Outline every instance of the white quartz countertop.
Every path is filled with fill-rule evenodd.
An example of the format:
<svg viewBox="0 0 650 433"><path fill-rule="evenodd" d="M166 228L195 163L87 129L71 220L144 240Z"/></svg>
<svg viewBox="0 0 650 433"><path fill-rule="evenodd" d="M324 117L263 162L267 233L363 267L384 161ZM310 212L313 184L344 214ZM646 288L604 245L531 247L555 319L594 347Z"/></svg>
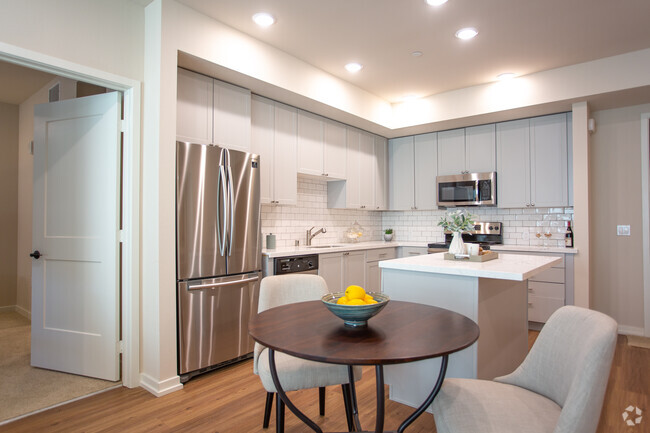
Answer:
<svg viewBox="0 0 650 433"><path fill-rule="evenodd" d="M498 258L490 261L482 262L476 262L444 260L444 253L437 253L382 261L379 262L379 268L386 269L452 275L496 279L523 281L551 267L562 260L558 257L534 255L506 254L500 254Z"/></svg>
<svg viewBox="0 0 650 433"><path fill-rule="evenodd" d="M573 254L577 254L579 250L575 248L555 247L534 246L512 245L492 245L490 249L494 251L513 252L529 252L550 253Z"/></svg>
<svg viewBox="0 0 650 433"><path fill-rule="evenodd" d="M262 254L272 258L300 255L319 254L364 250L382 248L395 248L401 246L416 246L427 247L427 243L407 242L402 243L396 242L372 241L367 242L351 243L335 243L333 247L322 248L321 245L314 244L312 247L307 246L287 247L272 249L263 249Z"/></svg>

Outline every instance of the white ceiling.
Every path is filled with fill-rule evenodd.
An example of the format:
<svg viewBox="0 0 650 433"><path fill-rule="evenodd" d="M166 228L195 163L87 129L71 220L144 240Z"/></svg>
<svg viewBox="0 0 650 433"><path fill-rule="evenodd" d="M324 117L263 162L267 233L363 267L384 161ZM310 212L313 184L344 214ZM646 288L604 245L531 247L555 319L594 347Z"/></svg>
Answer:
<svg viewBox="0 0 650 433"><path fill-rule="evenodd" d="M432 7L420 0L176 0L181 3L232 27L263 41L390 102L400 102L405 95L426 96L494 81L498 73L509 72L523 75L642 49L650 47L650 0L451 0L439 7ZM250 18L258 11L267 11L277 18L276 24L266 29L259 29ZM478 36L471 41L462 41L454 37L456 30L471 25L479 30ZM351 60L364 64L363 70L353 76L342 67ZM410 55L416 49L424 54L417 58Z"/></svg>

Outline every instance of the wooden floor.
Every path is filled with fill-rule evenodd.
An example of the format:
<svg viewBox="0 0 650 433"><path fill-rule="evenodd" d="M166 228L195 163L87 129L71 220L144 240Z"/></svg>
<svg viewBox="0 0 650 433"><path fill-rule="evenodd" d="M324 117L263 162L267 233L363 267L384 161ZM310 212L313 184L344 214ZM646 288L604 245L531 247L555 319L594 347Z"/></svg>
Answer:
<svg viewBox="0 0 650 433"><path fill-rule="evenodd" d="M252 374L252 360L195 378L187 383L182 390L157 399L142 389L116 389L34 415L0 427L0 432L207 432L229 433L266 432L261 428L265 393L257 376ZM650 350L627 346L625 337L620 335L598 433L633 433L650 432ZM320 424L325 431L347 431L340 388L329 387L327 391L326 416L320 417L317 412L317 390L291 392L292 399L305 413ZM364 368L363 378L357 386L361 422L365 429L373 430L376 410L374 372L373 368ZM411 413L412 409L394 402L386 401L386 429L396 429L400 422ZM644 411L642 424L634 427L625 426L621 413L630 405L637 407ZM435 432L433 416L425 413L406 431L410 433ZM295 433L309 431L289 410L286 416L286 433ZM538 333L529 333L529 344L533 343ZM268 433L274 432L274 413Z"/></svg>

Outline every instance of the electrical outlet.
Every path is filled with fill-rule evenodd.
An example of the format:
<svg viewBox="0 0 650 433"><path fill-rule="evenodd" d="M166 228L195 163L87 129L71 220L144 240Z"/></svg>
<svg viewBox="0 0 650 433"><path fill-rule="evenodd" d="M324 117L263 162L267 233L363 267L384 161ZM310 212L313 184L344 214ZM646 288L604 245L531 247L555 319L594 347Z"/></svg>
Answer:
<svg viewBox="0 0 650 433"><path fill-rule="evenodd" d="M630 236L630 225L617 225L617 236Z"/></svg>

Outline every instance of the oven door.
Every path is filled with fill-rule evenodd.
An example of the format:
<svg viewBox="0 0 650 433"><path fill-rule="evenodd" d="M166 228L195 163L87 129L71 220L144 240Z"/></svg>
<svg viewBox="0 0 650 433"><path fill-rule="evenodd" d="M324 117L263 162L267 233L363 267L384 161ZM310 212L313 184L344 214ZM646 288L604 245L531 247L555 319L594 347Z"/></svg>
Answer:
<svg viewBox="0 0 650 433"><path fill-rule="evenodd" d="M457 206L492 206L496 205L496 172L490 172L488 173L470 173L461 175L443 176L438 176L436 181L437 185L437 202L438 206L452 207Z"/></svg>

